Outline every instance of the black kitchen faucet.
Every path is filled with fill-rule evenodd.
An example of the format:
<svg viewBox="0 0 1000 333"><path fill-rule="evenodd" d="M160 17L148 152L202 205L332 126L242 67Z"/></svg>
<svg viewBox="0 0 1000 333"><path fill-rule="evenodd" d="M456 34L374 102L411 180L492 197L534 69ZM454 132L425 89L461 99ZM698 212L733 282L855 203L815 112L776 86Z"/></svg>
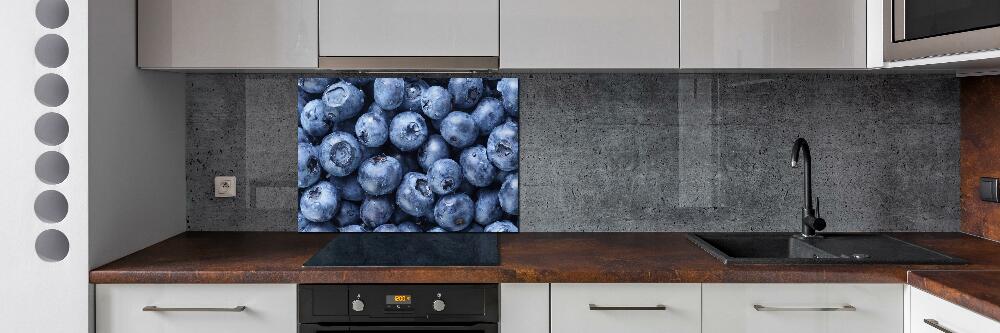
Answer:
<svg viewBox="0 0 1000 333"><path fill-rule="evenodd" d="M804 138L799 138L794 142L792 154L791 164L793 168L798 168L800 164L799 161L800 151L802 152L803 162L805 169L803 173L803 198L804 200L802 210L802 229L801 236L806 238L819 237L815 232L825 229L826 225L825 220L817 216L817 211L813 208L812 199L812 185L811 158L809 146L807 142ZM819 204L817 197L817 209Z"/></svg>

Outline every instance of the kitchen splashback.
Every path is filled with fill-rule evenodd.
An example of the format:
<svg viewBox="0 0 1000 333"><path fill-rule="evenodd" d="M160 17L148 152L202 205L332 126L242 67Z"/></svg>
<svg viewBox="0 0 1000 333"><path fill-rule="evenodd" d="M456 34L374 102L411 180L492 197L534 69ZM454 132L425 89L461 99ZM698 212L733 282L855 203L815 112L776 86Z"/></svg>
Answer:
<svg viewBox="0 0 1000 333"><path fill-rule="evenodd" d="M298 232L517 232L519 143L518 132L518 80L514 78L455 78L387 77L372 78L305 77L298 79L298 148L297 184L299 189Z"/></svg>
<svg viewBox="0 0 1000 333"><path fill-rule="evenodd" d="M815 194L821 199L820 213L829 223L828 231L957 231L959 227L959 83L953 76L838 73L810 73L802 74L545 74L517 75L520 82L520 183L520 231L796 231L801 203L801 170L790 168L791 143L799 136L808 139L812 148ZM293 231L298 203L294 157L296 90L297 74L190 74L187 78L187 152L188 226L190 230L248 231ZM221 175L237 176L237 198L213 198L212 178Z"/></svg>

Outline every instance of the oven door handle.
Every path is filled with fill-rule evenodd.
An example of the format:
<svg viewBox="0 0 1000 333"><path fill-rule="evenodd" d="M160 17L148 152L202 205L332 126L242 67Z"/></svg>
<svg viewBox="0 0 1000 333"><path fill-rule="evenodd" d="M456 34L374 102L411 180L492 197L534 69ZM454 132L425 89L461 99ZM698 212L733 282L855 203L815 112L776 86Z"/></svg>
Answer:
<svg viewBox="0 0 1000 333"><path fill-rule="evenodd" d="M402 332L441 331L473 331L487 333L497 333L497 324L478 323L480 324L466 325L440 326L398 326L394 325L378 326L350 326L349 331L353 332L376 331L398 331Z"/></svg>
<svg viewBox="0 0 1000 333"><path fill-rule="evenodd" d="M469 325L448 325L444 326L418 325L411 326L393 325L363 326L328 326L313 324L300 324L299 333L314 333L337 332L363 332L378 331L409 332L436 331L470 331L486 333L498 333L497 324L484 323Z"/></svg>

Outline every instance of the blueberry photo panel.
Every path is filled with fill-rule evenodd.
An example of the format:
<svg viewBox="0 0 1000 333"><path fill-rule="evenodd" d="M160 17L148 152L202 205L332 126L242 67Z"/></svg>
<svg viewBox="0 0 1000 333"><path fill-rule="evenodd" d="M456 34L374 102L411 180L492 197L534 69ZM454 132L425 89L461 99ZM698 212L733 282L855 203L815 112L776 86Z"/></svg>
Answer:
<svg viewBox="0 0 1000 333"><path fill-rule="evenodd" d="M298 80L298 190L299 194L298 227L299 232L517 232L519 228L518 216L519 129L518 78L343 78L305 77Z"/></svg>

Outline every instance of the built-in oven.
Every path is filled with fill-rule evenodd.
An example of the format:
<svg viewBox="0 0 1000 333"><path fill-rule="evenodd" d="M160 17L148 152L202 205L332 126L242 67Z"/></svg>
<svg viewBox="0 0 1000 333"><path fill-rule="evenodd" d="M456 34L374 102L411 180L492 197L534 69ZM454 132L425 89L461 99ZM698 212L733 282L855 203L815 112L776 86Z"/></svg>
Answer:
<svg viewBox="0 0 1000 333"><path fill-rule="evenodd" d="M885 44L884 53L886 61L898 61L965 53L1000 49L1000 0L884 0L884 38Z"/></svg>
<svg viewBox="0 0 1000 333"><path fill-rule="evenodd" d="M366 285L326 284L298 285L298 316L300 333L340 332L365 332L372 333L417 332L480 333L498 333L499 299L497 284L440 285L436 284Z"/></svg>

